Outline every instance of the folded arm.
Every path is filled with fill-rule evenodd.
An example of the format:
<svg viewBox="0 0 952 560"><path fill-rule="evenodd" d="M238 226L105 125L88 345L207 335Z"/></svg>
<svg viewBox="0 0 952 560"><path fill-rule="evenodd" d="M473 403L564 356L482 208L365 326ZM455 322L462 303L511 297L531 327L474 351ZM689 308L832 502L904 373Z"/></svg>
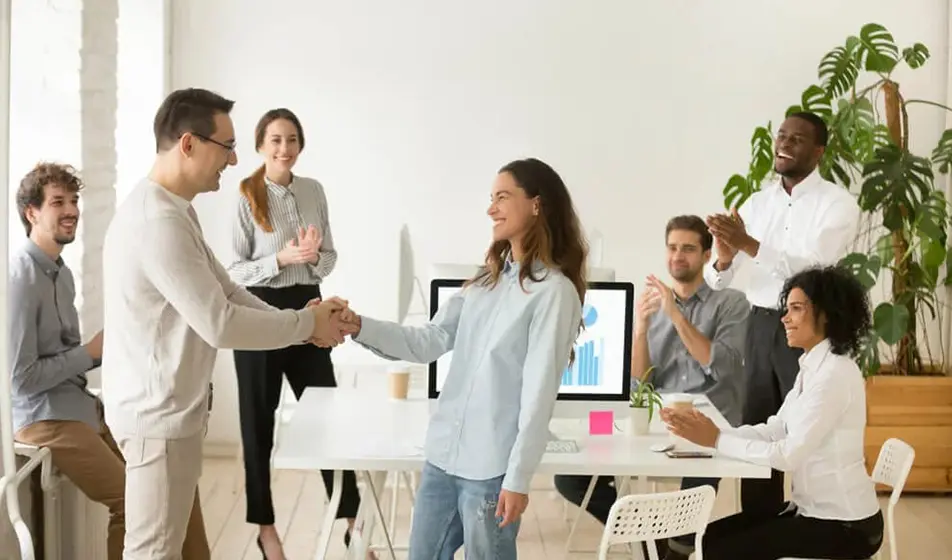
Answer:
<svg viewBox="0 0 952 560"><path fill-rule="evenodd" d="M307 310L266 310L258 306L248 306L237 304L230 300L241 289L229 279L227 274L202 241L193 234L184 217L171 215L152 219L143 235L143 268L149 280L171 305L204 340L216 348L255 349L276 349L307 340L313 333L314 313ZM239 293L238 299L248 299Z"/></svg>
<svg viewBox="0 0 952 560"><path fill-rule="evenodd" d="M454 348L458 326L465 297L466 288L457 293L442 306L430 322L420 327L404 326L393 322L376 320L361 315L360 322L360 330L352 339L377 355L390 360L400 360L417 363L430 363Z"/></svg>
<svg viewBox="0 0 952 560"><path fill-rule="evenodd" d="M574 286L566 280L553 289L539 302L534 311L529 330L529 344L522 373L522 386L517 434L510 456L502 488L511 492L528 494L531 480L544 453L549 436L549 426L564 371L567 366L571 350L577 335L581 319L581 303Z"/></svg>
<svg viewBox="0 0 952 560"><path fill-rule="evenodd" d="M38 345L38 316L41 302L25 283L14 280L9 283L9 299L11 303L8 307L9 365L12 373L11 388L15 395L30 395L44 392L72 379L94 367L94 361L84 346L77 346L62 353L51 355L41 355Z"/></svg>

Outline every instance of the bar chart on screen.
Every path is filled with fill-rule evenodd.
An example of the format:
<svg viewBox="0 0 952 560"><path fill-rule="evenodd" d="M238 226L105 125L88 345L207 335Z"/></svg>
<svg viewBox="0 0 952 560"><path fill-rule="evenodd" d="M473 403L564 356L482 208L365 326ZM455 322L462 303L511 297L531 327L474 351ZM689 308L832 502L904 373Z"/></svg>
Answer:
<svg viewBox="0 0 952 560"><path fill-rule="evenodd" d="M585 327L574 349L575 359L563 372L561 383L562 387L576 389L599 387L605 383L605 361L606 341L599 324L599 309L590 303L586 303L582 310L582 319Z"/></svg>
<svg viewBox="0 0 952 560"><path fill-rule="evenodd" d="M575 347L575 361L564 371L561 382L563 386L596 387L604 381L604 360L603 360L605 344L604 337L596 340L589 340Z"/></svg>

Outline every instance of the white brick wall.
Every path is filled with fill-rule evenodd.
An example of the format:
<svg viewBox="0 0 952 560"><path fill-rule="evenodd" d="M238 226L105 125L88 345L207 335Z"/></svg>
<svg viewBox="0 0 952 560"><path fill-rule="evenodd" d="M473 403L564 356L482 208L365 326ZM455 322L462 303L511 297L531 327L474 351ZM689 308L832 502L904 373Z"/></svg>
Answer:
<svg viewBox="0 0 952 560"><path fill-rule="evenodd" d="M84 336L88 338L102 326L101 249L105 229L112 217L115 205L118 24L118 0L13 0L13 19L11 79L11 150L10 167L11 201L22 176L39 160L48 160L71 164L80 170L86 185L82 205L83 214L76 241L64 250L64 258L73 270L77 284L77 300ZM17 218L11 215L10 246L15 247L22 243L24 234Z"/></svg>
<svg viewBox="0 0 952 560"><path fill-rule="evenodd" d="M83 196L83 226L76 244L80 255L69 260L77 281L77 301L83 332L92 333L102 328L102 247L106 228L114 214L117 158L116 141L118 98L118 82L117 73L119 0L84 0L82 4L80 66L79 94L81 111L80 123L81 159L80 163L86 187Z"/></svg>

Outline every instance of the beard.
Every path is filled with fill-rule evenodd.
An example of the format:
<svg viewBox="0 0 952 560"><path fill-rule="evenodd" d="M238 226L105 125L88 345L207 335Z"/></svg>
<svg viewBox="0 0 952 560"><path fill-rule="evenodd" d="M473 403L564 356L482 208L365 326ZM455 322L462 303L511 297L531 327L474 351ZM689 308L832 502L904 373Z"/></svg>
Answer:
<svg viewBox="0 0 952 560"><path fill-rule="evenodd" d="M703 271L699 269L686 268L681 270L670 270L669 272L674 279L680 282L687 284L692 282L697 279L698 275Z"/></svg>
<svg viewBox="0 0 952 560"><path fill-rule="evenodd" d="M56 235L54 238L55 242L62 246L74 242L75 238L75 234L70 235Z"/></svg>

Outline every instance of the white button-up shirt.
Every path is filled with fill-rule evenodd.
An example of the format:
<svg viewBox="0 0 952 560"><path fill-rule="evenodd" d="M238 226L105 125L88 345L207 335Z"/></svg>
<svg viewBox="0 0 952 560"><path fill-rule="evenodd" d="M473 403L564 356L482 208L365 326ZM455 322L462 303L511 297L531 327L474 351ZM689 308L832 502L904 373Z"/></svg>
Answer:
<svg viewBox="0 0 952 560"><path fill-rule="evenodd" d="M721 454L792 473L792 500L801 515L812 518L851 521L864 519L880 511L874 485L866 470L864 460L864 436L866 421L866 397L864 380L860 369L849 356L834 354L829 343L825 340L800 357L800 373L777 414L762 424L723 430L715 448Z"/></svg>
<svg viewBox="0 0 952 560"><path fill-rule="evenodd" d="M729 286L737 269L748 261L753 261L754 267L746 293L748 301L755 306L774 309L779 307L779 297L784 283L788 278L805 269L819 265L833 265L846 255L856 236L860 218L860 209L853 195L843 187L827 181L816 170L787 194L780 179L754 194L738 211L746 226L747 232L760 242L758 254L752 258L744 252L739 252L729 268L722 271L715 269L716 258L705 269L705 278L713 289L718 290Z"/></svg>

